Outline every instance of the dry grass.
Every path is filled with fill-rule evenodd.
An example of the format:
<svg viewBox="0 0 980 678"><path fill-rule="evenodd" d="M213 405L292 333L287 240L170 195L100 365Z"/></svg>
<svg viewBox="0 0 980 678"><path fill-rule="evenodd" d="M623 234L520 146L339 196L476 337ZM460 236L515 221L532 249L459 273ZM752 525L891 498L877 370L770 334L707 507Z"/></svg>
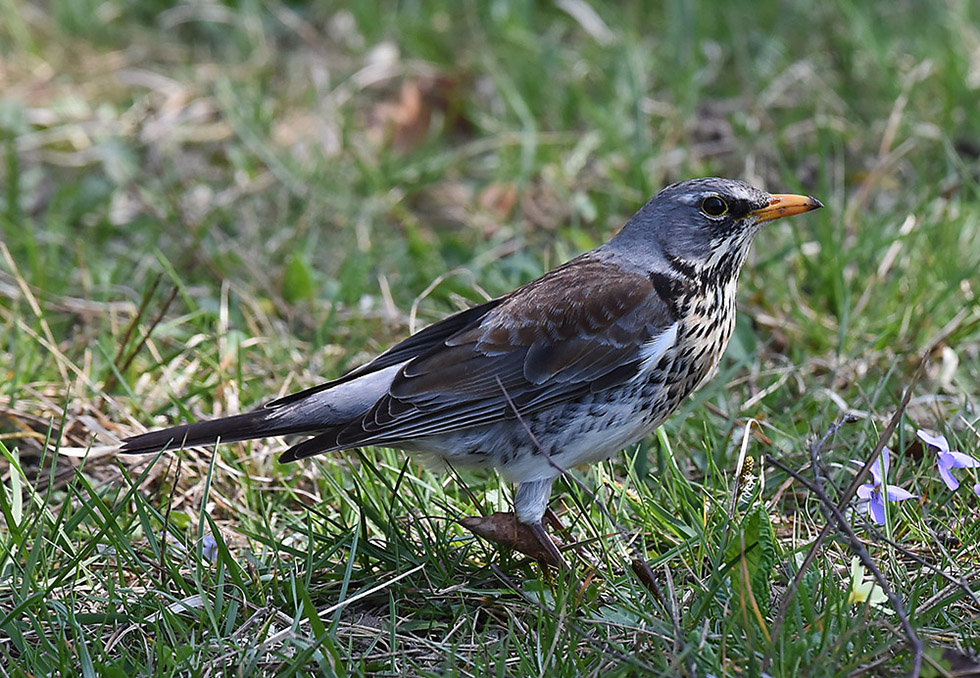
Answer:
<svg viewBox="0 0 980 678"><path fill-rule="evenodd" d="M810 440L847 412L854 417L819 453L831 499L854 478L850 458L869 458L925 352L925 368L891 440L894 481L922 498L893 506L882 536L847 513L876 565L902 601L930 662L976 671L978 539L973 475L956 494L946 490L913 430L933 428L976 457L980 375L978 203L975 9L949 3L876 7L738 3L715 13L571 2L547 8L521 4L358 7L179 5L144 11L121 3L38 5L7 0L0 32L0 149L0 470L0 650L5 674L197 674L310 672L344 675L631 675L647 670L670 674L891 675L906 672L911 656L893 614L848 603L851 543L831 539L801 577L784 624L773 615L826 519L812 491L764 461L772 456L811 479ZM709 173L737 176L770 188L807 190L829 206L807 225L775 227L759 242L742 282L742 317L720 377L629 459L579 474L588 489L568 486L555 506L569 525L573 576L553 578L466 535L456 519L507 506L510 489L491 477L447 477L412 465L388 449L322 459L310 466L276 464L282 441L269 440L148 459L117 458L115 444L146 427L237 412L347 370L433 318L509 289L608 237L646 196L668 181ZM733 487L743 448L757 469L744 495ZM772 562L728 550L742 541L772 552ZM630 568L635 556L649 563L652 579ZM204 545L207 534L219 542L213 563Z"/></svg>

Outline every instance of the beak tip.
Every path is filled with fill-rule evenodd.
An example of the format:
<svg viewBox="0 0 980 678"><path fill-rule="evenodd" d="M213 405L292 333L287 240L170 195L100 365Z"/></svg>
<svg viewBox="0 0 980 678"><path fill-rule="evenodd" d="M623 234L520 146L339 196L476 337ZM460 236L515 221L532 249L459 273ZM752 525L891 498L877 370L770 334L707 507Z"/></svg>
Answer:
<svg viewBox="0 0 980 678"><path fill-rule="evenodd" d="M756 217L758 222L764 222L804 213L824 207L820 201L810 196L793 194L771 194L770 199L770 204L751 213L751 215Z"/></svg>

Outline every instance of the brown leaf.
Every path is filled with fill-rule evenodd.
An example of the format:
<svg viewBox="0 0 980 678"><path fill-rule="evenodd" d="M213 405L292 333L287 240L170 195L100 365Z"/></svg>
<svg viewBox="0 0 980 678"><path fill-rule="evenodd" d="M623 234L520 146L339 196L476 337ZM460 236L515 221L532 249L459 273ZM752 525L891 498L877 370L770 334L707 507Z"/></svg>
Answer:
<svg viewBox="0 0 980 678"><path fill-rule="evenodd" d="M398 94L376 104L368 113L366 123L368 135L378 143L390 145L395 151L403 153L413 150L421 144L430 130L434 112L444 113L446 130L459 122L458 81L447 75L435 75L403 81Z"/></svg>
<svg viewBox="0 0 980 678"><path fill-rule="evenodd" d="M517 201L518 194L516 185L511 182L495 182L486 186L478 195L477 202L482 209L491 212L497 219L504 220L510 215Z"/></svg>
<svg viewBox="0 0 980 678"><path fill-rule="evenodd" d="M552 565L556 566L560 565L546 549L528 525L519 522L514 514L510 512L497 512L489 516L472 516L461 519L459 523L478 536Z"/></svg>

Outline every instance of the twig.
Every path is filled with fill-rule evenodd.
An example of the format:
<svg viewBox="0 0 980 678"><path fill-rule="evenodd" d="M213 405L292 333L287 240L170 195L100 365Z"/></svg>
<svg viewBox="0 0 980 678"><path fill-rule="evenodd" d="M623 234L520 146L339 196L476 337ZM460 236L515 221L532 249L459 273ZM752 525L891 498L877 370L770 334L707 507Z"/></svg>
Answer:
<svg viewBox="0 0 980 678"><path fill-rule="evenodd" d="M556 462L548 451L539 441L524 419L498 376L495 378L507 403L534 445L545 458L551 467L557 470L560 476L568 479L579 487L599 508L604 515L612 524L624 539L628 541L625 529L619 525L606 506L592 491L587 485L570 473L562 466Z"/></svg>
<svg viewBox="0 0 980 678"><path fill-rule="evenodd" d="M821 493L825 493L825 490L820 468L821 464L820 459L820 454L828 442L845 424L852 423L858 419L846 413L835 422L828 428L823 437L811 444L809 449L811 466L814 474L814 485ZM826 508L821 504L821 510ZM829 522L829 516L825 516Z"/></svg>
<svg viewBox="0 0 980 678"><path fill-rule="evenodd" d="M533 432L527 424L498 376L496 380L508 404L536 448L543 454L550 465L557 470L563 477L571 479L593 502L614 527L626 546L628 550L632 550L629 537L625 530L614 518L606 505L581 481L552 459L550 454L538 440ZM675 647L683 651L684 647L679 619L673 606L660 588L651 569L642 554L636 548L636 553L631 562L631 567L637 576L659 601L673 622Z"/></svg>
<svg viewBox="0 0 980 678"><path fill-rule="evenodd" d="M879 438L871 455L842 496L835 508L842 511L848 506L879 456L887 441L897 428L907 408L915 386L922 375L929 352L925 351L897 409ZM778 633L785 620L789 605L798 590L803 578L815 559L823 543L833 529L833 522L828 522L815 539L797 572L780 601L772 626L772 637L778 637ZM771 457L774 463L778 461Z"/></svg>
<svg viewBox="0 0 980 678"><path fill-rule="evenodd" d="M665 564L664 571L670 596L665 595L645 558L634 558L631 562L631 568L643 584L650 590L669 616L673 625L674 639L674 645L673 650L676 656L680 656L685 648L675 596L673 582L669 569ZM688 656L686 662L689 674L692 676L696 675L693 659Z"/></svg>
<svg viewBox="0 0 980 678"><path fill-rule="evenodd" d="M130 320L125 330L121 339L119 339L119 345L115 356L113 360L113 364L118 371L122 372L121 366L126 348L139 322L142 318L146 310L162 279L162 274L158 274L153 281L148 289L144 294L137 311ZM110 373L106 380L103 390L109 391L115 384L117 380L115 373Z"/></svg>
<svg viewBox="0 0 980 678"><path fill-rule="evenodd" d="M905 557L913 561L921 567L931 571L962 591L972 602L975 606L980 607L980 596L971 588L969 579L955 577L944 570L883 534L874 524L865 520L863 527L870 532L876 541L880 541L895 549ZM932 606L927 601L919 607L920 612Z"/></svg>
<svg viewBox="0 0 980 678"><path fill-rule="evenodd" d="M118 367L118 359L117 364L118 373L127 371L132 362L148 341L152 333L162 320L170 306L178 294L178 288L173 287L170 294L164 302L159 312L152 320L147 330L143 334L140 340L129 353L122 365ZM108 391L116 378L116 374L114 371L107 379L102 391Z"/></svg>
<svg viewBox="0 0 980 678"><path fill-rule="evenodd" d="M899 619L909 645L914 654L913 665L910 674L911 678L918 678L923 660L923 644L915 631L900 599L892 590L887 581L876 566L840 508L831 500L821 488L775 458L771 458L771 462L813 492L821 502L821 507L828 515L828 522L837 522L838 530L846 536L854 552L866 568L870 571L886 596Z"/></svg>

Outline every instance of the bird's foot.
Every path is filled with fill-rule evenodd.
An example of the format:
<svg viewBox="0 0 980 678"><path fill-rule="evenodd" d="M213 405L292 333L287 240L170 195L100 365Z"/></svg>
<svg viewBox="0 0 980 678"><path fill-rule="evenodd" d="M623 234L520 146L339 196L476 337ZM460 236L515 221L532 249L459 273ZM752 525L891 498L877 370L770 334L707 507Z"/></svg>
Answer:
<svg viewBox="0 0 980 678"><path fill-rule="evenodd" d="M459 522L476 535L480 537L512 549L555 567L564 568L566 564L554 540L547 532L541 523L530 524L519 522L513 512L497 512L487 516L473 516L464 518Z"/></svg>

